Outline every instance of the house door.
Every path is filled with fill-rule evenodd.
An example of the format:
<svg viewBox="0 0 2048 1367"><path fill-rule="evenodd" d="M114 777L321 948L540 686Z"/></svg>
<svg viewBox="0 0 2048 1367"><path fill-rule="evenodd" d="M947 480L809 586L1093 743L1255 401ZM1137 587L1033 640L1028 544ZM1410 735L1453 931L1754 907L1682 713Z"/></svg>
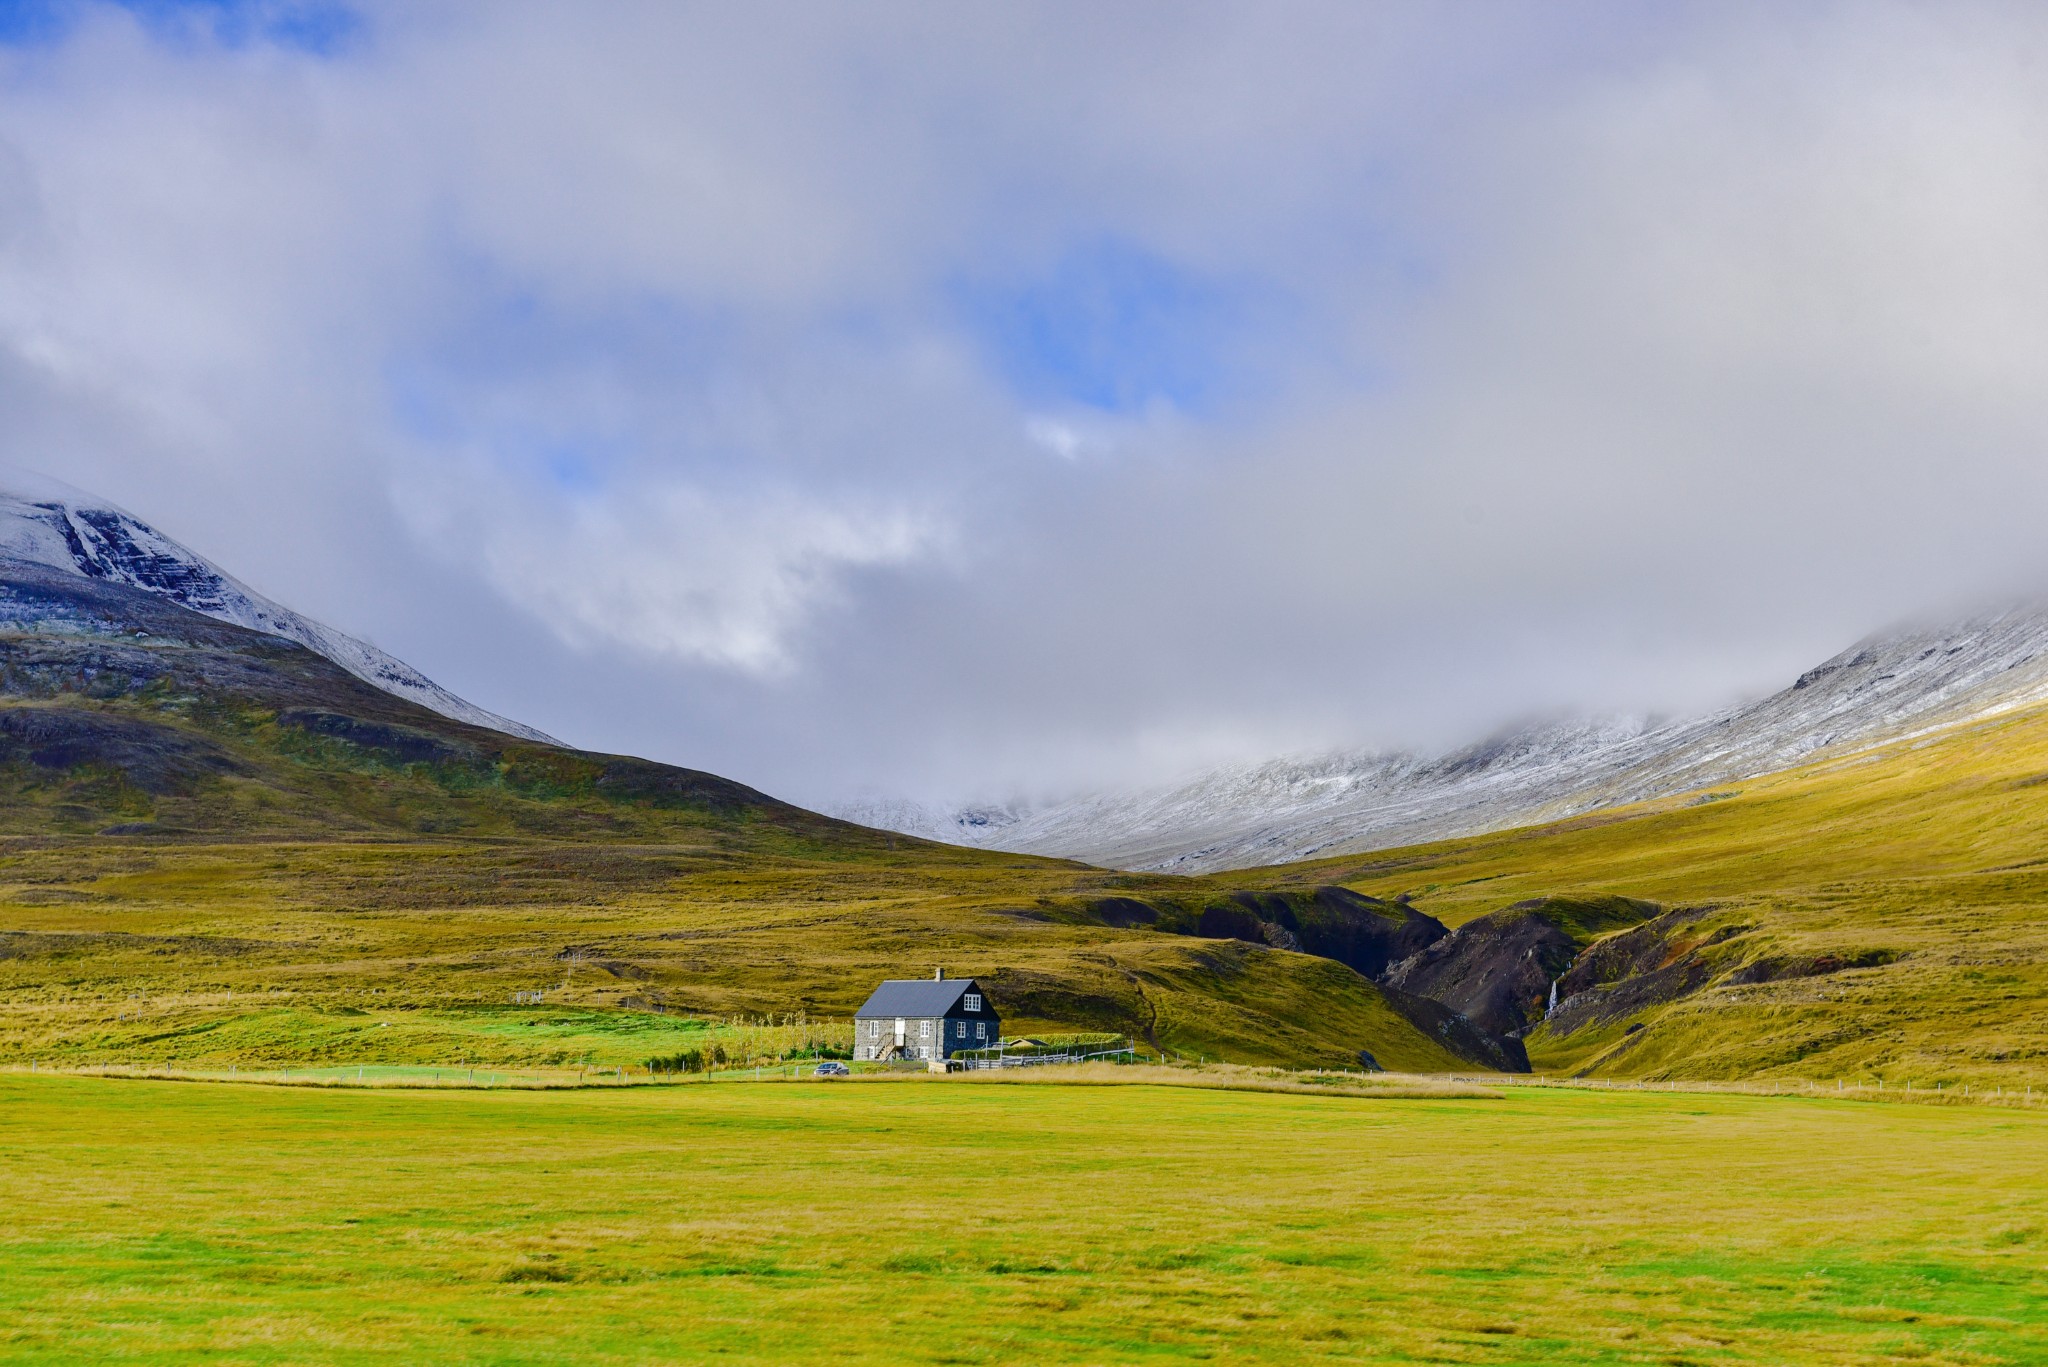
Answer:
<svg viewBox="0 0 2048 1367"><path fill-rule="evenodd" d="M895 1019L894 1034L895 1045L900 1052L904 1048L906 1041L906 1020L900 1017Z"/></svg>

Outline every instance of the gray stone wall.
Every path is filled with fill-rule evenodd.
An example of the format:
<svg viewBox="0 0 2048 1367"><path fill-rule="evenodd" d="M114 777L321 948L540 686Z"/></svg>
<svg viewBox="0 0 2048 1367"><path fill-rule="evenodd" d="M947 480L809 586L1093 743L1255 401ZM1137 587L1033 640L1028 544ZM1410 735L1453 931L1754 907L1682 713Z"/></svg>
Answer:
<svg viewBox="0 0 2048 1367"><path fill-rule="evenodd" d="M963 1050L994 1047L999 1034L998 1022L990 1019L903 1018L902 1052L897 1057L925 1060L944 1058ZM898 1044L895 1018L857 1018L854 1051L854 1060L874 1060Z"/></svg>

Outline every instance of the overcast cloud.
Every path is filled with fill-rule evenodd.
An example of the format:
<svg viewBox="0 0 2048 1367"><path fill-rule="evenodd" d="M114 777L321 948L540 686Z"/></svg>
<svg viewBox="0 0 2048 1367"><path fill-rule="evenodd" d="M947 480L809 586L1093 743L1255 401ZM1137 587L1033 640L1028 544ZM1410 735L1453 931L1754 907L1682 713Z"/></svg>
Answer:
<svg viewBox="0 0 2048 1367"><path fill-rule="evenodd" d="M476 702L578 743L712 769L815 804L865 788L937 798L1151 779L1209 762L1333 744L1452 744L1520 714L1563 708L1692 711L1775 686L1868 629L1987 595L2048 586L2048 12L2034 5L682 4L16 3L0 8L0 457L110 496L291 606L374 640Z"/></svg>

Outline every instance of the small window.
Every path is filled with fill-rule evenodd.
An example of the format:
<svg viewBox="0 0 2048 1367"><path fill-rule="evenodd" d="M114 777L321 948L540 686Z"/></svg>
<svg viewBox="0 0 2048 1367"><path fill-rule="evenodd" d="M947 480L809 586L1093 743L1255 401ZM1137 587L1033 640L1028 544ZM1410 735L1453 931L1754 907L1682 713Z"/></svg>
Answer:
<svg viewBox="0 0 2048 1367"><path fill-rule="evenodd" d="M879 1020L869 1020L869 1038L873 1040L879 1037L880 1024Z"/></svg>
<svg viewBox="0 0 2048 1367"><path fill-rule="evenodd" d="M965 995L963 1004L965 1009L972 1012L979 1012L982 1008L982 1001L979 993L970 993Z"/></svg>
<svg viewBox="0 0 2048 1367"><path fill-rule="evenodd" d="M975 1038L978 1040L986 1040L986 1022L975 1022Z"/></svg>
<svg viewBox="0 0 2048 1367"><path fill-rule="evenodd" d="M932 1022L928 1019L920 1022L920 1034L921 1038L927 1039L931 1038L932 1030Z"/></svg>

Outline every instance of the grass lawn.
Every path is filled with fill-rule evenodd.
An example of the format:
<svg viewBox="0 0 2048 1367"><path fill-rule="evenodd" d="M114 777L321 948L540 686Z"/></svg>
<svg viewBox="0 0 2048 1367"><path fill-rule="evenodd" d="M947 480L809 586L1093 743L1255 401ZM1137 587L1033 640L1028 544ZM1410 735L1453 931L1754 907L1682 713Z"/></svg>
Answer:
<svg viewBox="0 0 2048 1367"><path fill-rule="evenodd" d="M1149 1086L976 1085L953 1082L729 1084L564 1092L328 1090L0 1075L0 1351L7 1361L385 1363L1092 1363L1205 1358L1239 1362L2020 1363L2048 1361L2048 1115L2015 1110L1722 1096L1506 1090L1500 1098L1369 1100Z"/></svg>

